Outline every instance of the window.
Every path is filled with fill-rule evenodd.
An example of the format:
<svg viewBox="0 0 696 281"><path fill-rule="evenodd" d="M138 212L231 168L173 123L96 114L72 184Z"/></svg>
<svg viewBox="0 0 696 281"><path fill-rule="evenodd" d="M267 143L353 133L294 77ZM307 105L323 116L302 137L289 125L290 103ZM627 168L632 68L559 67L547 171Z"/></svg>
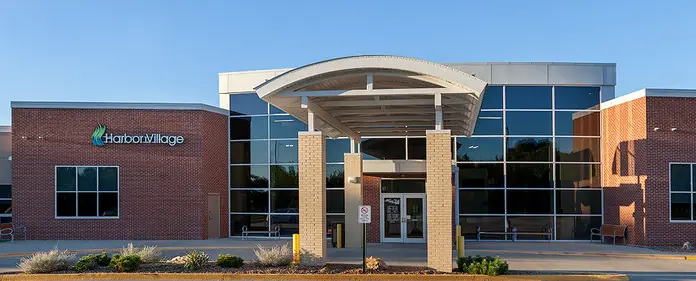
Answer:
<svg viewBox="0 0 696 281"><path fill-rule="evenodd" d="M266 114L268 111L268 104L258 97L257 93L250 93L248 94L233 94L229 95L230 99L229 101L230 111L230 115L243 115Z"/></svg>
<svg viewBox="0 0 696 281"><path fill-rule="evenodd" d="M694 173L696 168L696 164L692 163L670 163L670 178L670 217L671 221L685 221L696 222L694 215L696 193L694 189Z"/></svg>
<svg viewBox="0 0 696 281"><path fill-rule="evenodd" d="M518 135L522 136L541 135L552 135L552 111L512 111L506 113L506 126L505 130L507 135Z"/></svg>
<svg viewBox="0 0 696 281"><path fill-rule="evenodd" d="M56 218L118 218L119 214L119 167L113 166L95 167L97 166L56 166L56 207L55 205Z"/></svg>
<svg viewBox="0 0 696 281"><path fill-rule="evenodd" d="M0 185L0 223L3 223L3 220L11 220L12 208L11 191L11 185Z"/></svg>

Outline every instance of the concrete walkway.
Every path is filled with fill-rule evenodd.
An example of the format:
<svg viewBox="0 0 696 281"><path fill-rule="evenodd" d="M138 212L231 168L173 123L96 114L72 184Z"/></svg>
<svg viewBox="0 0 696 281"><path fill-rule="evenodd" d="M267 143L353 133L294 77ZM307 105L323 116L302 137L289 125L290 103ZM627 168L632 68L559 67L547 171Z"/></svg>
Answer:
<svg viewBox="0 0 696 281"><path fill-rule="evenodd" d="M558 271L623 273L631 275L631 280L696 280L696 260L684 260L684 254L664 252L638 247L594 243L518 242L466 242L466 255L499 256L507 260L512 270L554 272ZM253 251L256 245L269 246L290 243L290 240L263 240L215 239L217 240L151 241L132 241L136 246L149 245L157 245L166 257L171 257L184 254L188 250L197 249L205 251L214 259L221 253L227 253L239 256L247 260L255 260ZM0 271L13 271L21 256L31 252L55 249L78 251L82 255L103 250L111 251L125 246L129 241L62 241L16 241L12 243L0 243ZM369 244L367 253L384 259L388 264L401 265L426 265L427 250L425 244ZM361 261L361 249L341 249L329 248L328 256L330 262L357 263Z"/></svg>

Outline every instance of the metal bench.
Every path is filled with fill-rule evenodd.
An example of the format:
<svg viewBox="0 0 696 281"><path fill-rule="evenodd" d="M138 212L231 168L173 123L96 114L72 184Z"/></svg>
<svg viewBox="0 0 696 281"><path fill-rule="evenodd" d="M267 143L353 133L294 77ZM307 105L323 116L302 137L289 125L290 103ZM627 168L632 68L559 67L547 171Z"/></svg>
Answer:
<svg viewBox="0 0 696 281"><path fill-rule="evenodd" d="M242 228L242 240L243 240L249 236L249 234L264 234L271 235L271 237L275 237L277 239L281 238L280 237L281 229L280 225L275 225L272 230L268 231L250 230L248 228L245 224Z"/></svg>
<svg viewBox="0 0 696 281"><path fill-rule="evenodd" d="M545 236L548 241L552 241L553 233L552 228L548 228L541 232L518 232L517 228L513 227L510 231L504 231L500 232L496 231L481 231L479 226L477 229L477 241L481 240L481 234L500 235L512 235L512 241L514 242L518 240L518 235L536 235Z"/></svg>
<svg viewBox="0 0 696 281"><path fill-rule="evenodd" d="M593 241L593 236L600 236L600 242L604 242L604 237L613 237L613 244L615 245L617 236L621 238L626 245L626 238L625 240L627 225L618 225L604 224L598 229L593 227L590 231L590 241Z"/></svg>

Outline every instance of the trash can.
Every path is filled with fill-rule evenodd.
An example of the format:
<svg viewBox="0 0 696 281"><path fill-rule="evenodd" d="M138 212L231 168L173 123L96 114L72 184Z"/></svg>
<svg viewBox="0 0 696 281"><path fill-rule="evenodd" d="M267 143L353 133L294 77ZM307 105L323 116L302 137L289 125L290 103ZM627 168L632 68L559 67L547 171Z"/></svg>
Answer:
<svg viewBox="0 0 696 281"><path fill-rule="evenodd" d="M332 225L331 230L331 241L332 245L334 248L338 247L338 236L339 234L338 229L338 225L342 225L340 234L343 238L341 242L341 248L345 248L345 228L343 227L343 223L336 223Z"/></svg>

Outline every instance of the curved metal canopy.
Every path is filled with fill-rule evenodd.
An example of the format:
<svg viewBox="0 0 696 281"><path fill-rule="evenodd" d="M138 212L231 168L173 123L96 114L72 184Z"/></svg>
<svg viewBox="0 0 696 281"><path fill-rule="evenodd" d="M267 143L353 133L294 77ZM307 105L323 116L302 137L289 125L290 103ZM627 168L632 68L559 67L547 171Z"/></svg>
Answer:
<svg viewBox="0 0 696 281"><path fill-rule="evenodd" d="M440 129L450 129L455 135L470 135L473 131L487 83L469 74L445 65L407 57L389 56L354 56L324 61L304 66L288 71L265 82L255 88L259 97L307 124L309 111L318 118L313 121L314 129L322 130L330 137L390 136L423 135L425 130Z"/></svg>

